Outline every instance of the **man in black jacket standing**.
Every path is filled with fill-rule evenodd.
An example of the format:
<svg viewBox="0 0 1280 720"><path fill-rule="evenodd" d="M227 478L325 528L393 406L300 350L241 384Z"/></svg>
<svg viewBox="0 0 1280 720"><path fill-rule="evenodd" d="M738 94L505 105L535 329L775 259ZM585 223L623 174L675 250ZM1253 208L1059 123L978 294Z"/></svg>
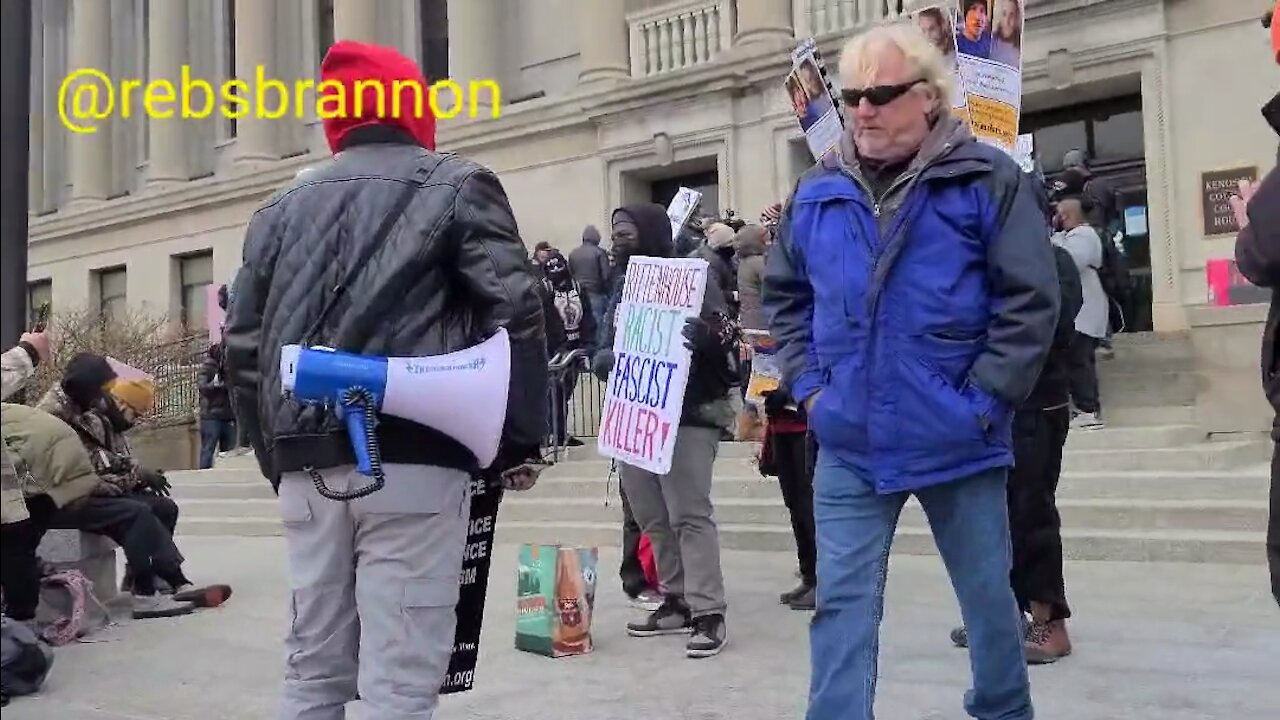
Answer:
<svg viewBox="0 0 1280 720"><path fill-rule="evenodd" d="M305 405L281 395L280 360L282 345L306 343L375 356L432 356L470 348L505 326L513 355L506 418L497 459L487 471L510 489L530 488L541 470L540 445L545 434L546 358L542 312L528 256L503 188L493 172L460 157L434 152L434 120L423 102L429 89L417 65L393 49L343 40L330 48L321 66L322 86L342 85L345 94L326 94L330 116L322 121L334 159L280 193L254 214L247 231L244 255L225 338L232 400L264 474L276 485L288 546L292 593L281 720L339 720L347 703L358 698L366 715L384 720L427 720L433 716L454 647L461 569L468 530L471 475L481 470L475 456L446 432L382 415L377 428L386 487L348 503L325 499L316 488L321 482L342 493L364 485L343 423L330 408ZM456 410L464 423L468 408Z"/></svg>

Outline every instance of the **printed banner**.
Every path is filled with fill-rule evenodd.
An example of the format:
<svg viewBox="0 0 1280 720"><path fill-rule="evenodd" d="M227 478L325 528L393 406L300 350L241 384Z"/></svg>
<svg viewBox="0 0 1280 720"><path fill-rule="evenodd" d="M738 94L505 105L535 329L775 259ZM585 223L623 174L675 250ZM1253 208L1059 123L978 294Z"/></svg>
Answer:
<svg viewBox="0 0 1280 720"><path fill-rule="evenodd" d="M461 572L459 597L456 607L456 623L454 646L449 666L439 693L450 694L469 691L474 687L474 673L478 660L482 623L498 512L503 492L500 486L490 486L482 477L473 477L469 527Z"/></svg>
<svg viewBox="0 0 1280 720"><path fill-rule="evenodd" d="M1024 0L960 0L959 20L955 29L955 44L960 78L966 97L970 128L979 140L1001 148L1012 154L1017 141L1021 100L1021 45L1024 28Z"/></svg>
<svg viewBox="0 0 1280 720"><path fill-rule="evenodd" d="M658 258L641 256L630 259L615 319L614 365L607 382L598 440L599 454L661 475L669 472L692 356L684 344L683 330L686 319L700 314L708 273L707 261L696 258Z"/></svg>
<svg viewBox="0 0 1280 720"><path fill-rule="evenodd" d="M814 39L810 38L800 43L792 53L793 66L784 81L786 92L812 155L816 159L820 159L839 145L843 127L836 98L826 79L825 68L818 53Z"/></svg>
<svg viewBox="0 0 1280 720"><path fill-rule="evenodd" d="M700 203L703 196L702 193L686 187L680 187L677 193L669 205L667 212L668 217L672 225L672 237L673 241L677 238L680 232L685 226Z"/></svg>
<svg viewBox="0 0 1280 720"><path fill-rule="evenodd" d="M1209 305L1226 306L1263 303L1269 303L1271 299L1271 291L1254 285L1245 278L1234 259L1211 259L1206 262L1206 270L1209 292Z"/></svg>
<svg viewBox="0 0 1280 720"><path fill-rule="evenodd" d="M957 12L954 3L942 3L933 6L922 8L912 13L911 18L924 35L942 54L955 80L951 104L953 113L967 120L966 95L958 67L955 38Z"/></svg>

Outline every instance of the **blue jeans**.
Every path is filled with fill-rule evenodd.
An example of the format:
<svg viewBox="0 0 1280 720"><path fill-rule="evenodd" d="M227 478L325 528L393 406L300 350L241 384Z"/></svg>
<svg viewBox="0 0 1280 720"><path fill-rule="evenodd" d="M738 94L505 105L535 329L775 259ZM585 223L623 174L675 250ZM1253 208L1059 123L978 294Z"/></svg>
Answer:
<svg viewBox="0 0 1280 720"><path fill-rule="evenodd" d="M238 435L235 420L229 420L202 418L200 422L201 445L200 454L200 469L208 469L212 467L215 452L220 450L224 452L235 449L238 445Z"/></svg>
<svg viewBox="0 0 1280 720"><path fill-rule="evenodd" d="M820 448L814 483L814 510L818 551L817 611L811 625L811 685L807 720L872 720L878 665L879 635L891 543L907 494L877 495L869 482L835 454ZM973 686L963 700L968 714L980 720L1030 720L1034 717L1024 653L1021 615L1010 586L1011 546L1006 493L1007 470L1002 468L916 491L954 588L968 633Z"/></svg>

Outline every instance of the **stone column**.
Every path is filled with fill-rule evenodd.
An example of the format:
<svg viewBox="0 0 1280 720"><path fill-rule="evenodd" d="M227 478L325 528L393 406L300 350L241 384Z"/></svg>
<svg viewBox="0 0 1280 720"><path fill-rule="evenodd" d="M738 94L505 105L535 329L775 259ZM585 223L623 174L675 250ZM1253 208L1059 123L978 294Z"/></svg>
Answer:
<svg viewBox="0 0 1280 720"><path fill-rule="evenodd" d="M447 6L450 59L449 77L462 88L463 97L459 99L469 116L481 108L489 108L501 102L500 94L503 72L503 0L449 0ZM452 105L448 92L440 92L438 102L443 112L448 113Z"/></svg>
<svg viewBox="0 0 1280 720"><path fill-rule="evenodd" d="M46 52L44 45L44 0L36 0L32 7L31 66L29 125L28 210L38 214L44 210L45 203L44 158L45 136L44 130L45 114L45 78Z"/></svg>
<svg viewBox="0 0 1280 720"><path fill-rule="evenodd" d="M334 40L352 40L367 43L376 43L381 44L378 29L378 12L379 0L333 0ZM452 10L452 2L449 9Z"/></svg>
<svg viewBox="0 0 1280 720"><path fill-rule="evenodd" d="M190 63L188 27L189 26L188 0L165 0L148 4L149 59L148 76L151 81L162 79L169 81L176 88L181 87L181 68ZM189 123L176 113L172 118L144 118L149 124L148 183L159 183L189 180L191 176Z"/></svg>
<svg viewBox="0 0 1280 720"><path fill-rule="evenodd" d="M254 88L260 76L267 80L276 79L275 47L276 3L259 0L235 0L236 21L235 26L236 76ZM257 107L237 120L235 162L254 162L279 159L278 124L286 120L262 117Z"/></svg>
<svg viewBox="0 0 1280 720"><path fill-rule="evenodd" d="M580 59L579 84L585 84L599 81L624 79L630 76L629 29L626 22L624 0L580 0L576 3Z"/></svg>
<svg viewBox="0 0 1280 720"><path fill-rule="evenodd" d="M112 194L112 132L113 115L103 120L88 118L81 120L71 117L74 123L95 128L93 132L71 132L69 144L73 202L105 200ZM73 0L70 37L69 74L81 69L111 74L111 3L98 0ZM68 104L85 112L100 112L106 108L108 90L98 81L87 79L74 85L66 95ZM87 89L79 92L82 102L76 103L77 89L89 86L97 88L97 108L90 107L91 92Z"/></svg>
<svg viewBox="0 0 1280 720"><path fill-rule="evenodd" d="M795 39L792 27L792 3L788 0L737 0L737 33L734 38L734 44L745 44L770 40L789 41Z"/></svg>

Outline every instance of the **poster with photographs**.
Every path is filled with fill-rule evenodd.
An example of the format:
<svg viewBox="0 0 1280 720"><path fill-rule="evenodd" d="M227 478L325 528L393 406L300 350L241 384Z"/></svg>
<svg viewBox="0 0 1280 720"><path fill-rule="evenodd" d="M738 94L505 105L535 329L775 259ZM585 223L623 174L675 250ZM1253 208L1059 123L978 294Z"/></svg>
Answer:
<svg viewBox="0 0 1280 720"><path fill-rule="evenodd" d="M820 159L838 146L842 131L842 124L836 99L826 80L825 70L817 51L815 41L811 38L801 43L792 53L792 67L784 82L785 91L812 155L816 159Z"/></svg>
<svg viewBox="0 0 1280 720"><path fill-rule="evenodd" d="M952 101L953 113L963 118L965 116L966 96L958 68L955 38L956 14L956 6L952 3L942 3L920 9L911 14L912 20L926 37L942 54L955 79Z"/></svg>
<svg viewBox="0 0 1280 720"><path fill-rule="evenodd" d="M1021 101L1021 45L1023 36L1025 0L959 0L959 14L954 35L959 74L966 96L968 115L972 131L978 139L1013 153L1017 142Z"/></svg>

